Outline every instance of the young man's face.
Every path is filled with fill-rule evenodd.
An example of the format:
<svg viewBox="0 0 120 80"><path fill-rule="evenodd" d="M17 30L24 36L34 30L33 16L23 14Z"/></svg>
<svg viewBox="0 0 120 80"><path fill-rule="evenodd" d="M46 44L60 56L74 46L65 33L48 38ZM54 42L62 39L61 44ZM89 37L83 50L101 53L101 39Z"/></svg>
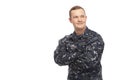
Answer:
<svg viewBox="0 0 120 80"><path fill-rule="evenodd" d="M77 10L73 10L71 11L71 15L70 19L69 19L71 23L72 23L76 30L79 29L77 30L82 29L86 27L86 21L87 17L84 11L85 10L79 9L75 9Z"/></svg>

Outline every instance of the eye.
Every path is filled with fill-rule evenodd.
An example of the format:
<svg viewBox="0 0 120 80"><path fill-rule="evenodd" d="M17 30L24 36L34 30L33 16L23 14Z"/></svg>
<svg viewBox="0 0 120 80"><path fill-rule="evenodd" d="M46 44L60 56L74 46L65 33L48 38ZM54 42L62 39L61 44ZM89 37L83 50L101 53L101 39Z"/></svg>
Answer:
<svg viewBox="0 0 120 80"><path fill-rule="evenodd" d="M74 16L73 18L78 18L78 16Z"/></svg>
<svg viewBox="0 0 120 80"><path fill-rule="evenodd" d="M85 15L82 15L79 17L84 18L85 18Z"/></svg>

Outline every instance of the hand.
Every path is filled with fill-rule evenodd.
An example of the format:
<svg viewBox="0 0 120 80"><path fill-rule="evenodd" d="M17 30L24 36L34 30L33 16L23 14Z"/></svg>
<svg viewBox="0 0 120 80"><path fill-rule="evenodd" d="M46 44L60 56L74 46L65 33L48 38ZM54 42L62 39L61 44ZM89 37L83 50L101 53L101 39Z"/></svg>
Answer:
<svg viewBox="0 0 120 80"><path fill-rule="evenodd" d="M77 44L69 43L65 46L67 46L67 50L70 51L75 52L77 49Z"/></svg>

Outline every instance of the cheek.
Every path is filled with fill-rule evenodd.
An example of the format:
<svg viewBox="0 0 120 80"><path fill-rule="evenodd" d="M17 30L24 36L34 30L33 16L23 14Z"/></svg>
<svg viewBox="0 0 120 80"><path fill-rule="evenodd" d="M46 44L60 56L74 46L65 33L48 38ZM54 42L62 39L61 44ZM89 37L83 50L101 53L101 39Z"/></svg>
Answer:
<svg viewBox="0 0 120 80"><path fill-rule="evenodd" d="M72 20L74 19L70 20L71 23L75 24L76 22L76 20Z"/></svg>
<svg viewBox="0 0 120 80"><path fill-rule="evenodd" d="M75 21L71 21L71 22L75 27L76 23Z"/></svg>
<svg viewBox="0 0 120 80"><path fill-rule="evenodd" d="M75 19L71 22L76 23L79 21L76 19Z"/></svg>
<svg viewBox="0 0 120 80"><path fill-rule="evenodd" d="M82 20L84 21L85 22L86 22L86 18Z"/></svg>

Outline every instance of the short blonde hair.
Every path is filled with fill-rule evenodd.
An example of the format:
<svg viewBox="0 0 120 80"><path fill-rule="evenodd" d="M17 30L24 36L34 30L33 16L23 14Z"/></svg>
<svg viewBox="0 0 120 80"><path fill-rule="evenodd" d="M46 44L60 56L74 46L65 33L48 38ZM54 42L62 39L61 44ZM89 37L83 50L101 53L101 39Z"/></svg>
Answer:
<svg viewBox="0 0 120 80"><path fill-rule="evenodd" d="M80 6L73 6L69 11L69 17L71 17L71 12L72 10L81 9L85 12L84 8Z"/></svg>

